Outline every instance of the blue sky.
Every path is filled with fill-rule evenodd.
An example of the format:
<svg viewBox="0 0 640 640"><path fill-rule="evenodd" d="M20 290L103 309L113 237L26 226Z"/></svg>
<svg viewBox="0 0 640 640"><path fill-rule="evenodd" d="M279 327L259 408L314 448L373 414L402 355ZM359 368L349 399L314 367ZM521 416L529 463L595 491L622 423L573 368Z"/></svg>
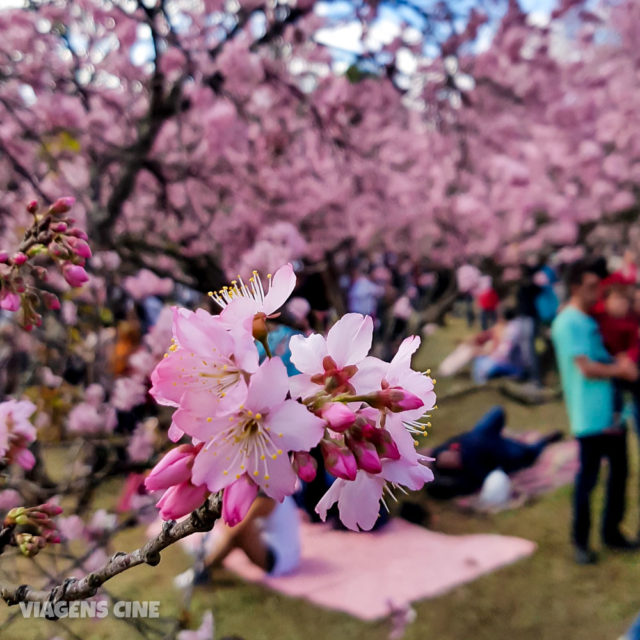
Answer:
<svg viewBox="0 0 640 640"><path fill-rule="evenodd" d="M328 17L333 24L329 28L321 30L316 37L318 41L334 49L334 58L339 65L346 65L353 61L356 56L363 51L361 26L358 21L353 19L353 5L347 0L325 0L316 4L316 11ZM382 0L377 18L372 25L367 36L367 49L375 51L380 45L391 42L404 29L404 34L422 38L419 31L422 26L420 16L396 0ZM530 14L532 21L545 22L553 9L557 6L559 0L518 0L522 9ZM472 8L486 3L480 3L473 0L451 0L451 5L463 16L456 26L460 31L466 22L465 17ZM490 44L496 24L495 19L482 27L475 45L477 51L487 48ZM443 32L430 39L426 38L426 45L423 52L425 56L436 56L438 53L437 38L444 39L448 34ZM492 14L497 19L503 14L507 4L506 0L494 0ZM428 7L431 0L412 0L416 4ZM410 58L407 54L408 64L411 64Z"/></svg>

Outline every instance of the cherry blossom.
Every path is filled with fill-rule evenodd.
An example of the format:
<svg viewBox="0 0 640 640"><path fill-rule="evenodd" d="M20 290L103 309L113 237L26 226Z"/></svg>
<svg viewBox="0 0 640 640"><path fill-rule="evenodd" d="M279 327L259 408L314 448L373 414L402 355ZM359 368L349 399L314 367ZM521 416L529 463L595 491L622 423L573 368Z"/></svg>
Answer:
<svg viewBox="0 0 640 640"><path fill-rule="evenodd" d="M351 378L358 372L358 366L367 355L371 347L373 330L372 317L351 313L342 317L329 331L326 339L317 333L307 337L295 335L290 340L291 360L301 374L292 377L290 382L292 396L297 397L305 397L324 390L333 395L352 390Z"/></svg>
<svg viewBox="0 0 640 640"><path fill-rule="evenodd" d="M28 445L36 440L36 429L29 420L36 410L36 406L28 400L19 401L12 399L0 403L0 458L5 458L10 462L15 462L25 469L31 469L36 462L32 452L28 450Z"/></svg>
<svg viewBox="0 0 640 640"><path fill-rule="evenodd" d="M228 416L197 418L181 413L180 429L206 444L195 460L192 477L195 484L206 483L210 491L217 491L226 487L245 474L268 495L280 501L294 491L296 476L288 456L288 451L306 451L318 443L324 432L324 421L310 413L304 406L293 400L286 399L288 392L288 380L284 364L278 359L267 359L250 379L247 397L242 407Z"/></svg>
<svg viewBox="0 0 640 640"><path fill-rule="evenodd" d="M233 335L227 331L217 318L200 309L195 312L175 308L173 319L173 343L165 357L153 372L151 394L159 403L181 408L202 416L216 416L231 411L244 402L247 394L247 375L256 371L258 364L258 352L250 336L240 333Z"/></svg>

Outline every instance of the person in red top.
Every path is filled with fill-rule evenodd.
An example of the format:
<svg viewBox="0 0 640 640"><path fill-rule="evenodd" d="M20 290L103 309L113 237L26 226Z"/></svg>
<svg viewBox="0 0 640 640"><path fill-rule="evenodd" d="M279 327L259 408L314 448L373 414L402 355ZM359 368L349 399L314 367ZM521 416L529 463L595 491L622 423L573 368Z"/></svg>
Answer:
<svg viewBox="0 0 640 640"><path fill-rule="evenodd" d="M492 285L492 280L490 276L483 276L480 281L476 300L481 312L481 327L484 332L497 322L497 311L500 301L499 297Z"/></svg>
<svg viewBox="0 0 640 640"><path fill-rule="evenodd" d="M640 320L632 308L632 284L622 273L618 272L609 276L602 281L602 293L601 298L592 309L592 314L598 323L607 350L614 356L625 353L637 364L640 358L640 345L639 340Z"/></svg>
<svg viewBox="0 0 640 640"><path fill-rule="evenodd" d="M633 283L623 272L615 272L602 281L602 291L601 298L592 309L592 314L598 323L605 346L612 356L618 356L623 353L638 365L640 358L640 318L635 312L633 306ZM622 408L624 391L630 391L633 400L636 428L640 434L640 386L638 382L631 383L614 379L614 384L616 396L616 408L619 412Z"/></svg>

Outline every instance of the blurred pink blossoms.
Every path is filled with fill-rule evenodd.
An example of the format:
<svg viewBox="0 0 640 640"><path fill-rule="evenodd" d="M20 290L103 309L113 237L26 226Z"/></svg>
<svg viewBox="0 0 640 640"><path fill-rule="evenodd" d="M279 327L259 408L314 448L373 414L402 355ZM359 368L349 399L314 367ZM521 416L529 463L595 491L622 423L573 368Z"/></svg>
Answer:
<svg viewBox="0 0 640 640"><path fill-rule="evenodd" d="M29 420L36 410L36 406L28 400L18 401L11 399L0 404L0 459L13 463L17 463L26 470L32 469L36 461L33 454L27 446L36 440L36 429Z"/></svg>
<svg viewBox="0 0 640 640"><path fill-rule="evenodd" d="M292 293L296 279L291 265L284 265L272 276L266 289L255 271L246 286L241 278L211 297L223 308L219 315L173 308L173 344L152 375L151 395L161 404L176 408L168 436L175 443L187 434L192 444L181 444L167 452L145 480L148 491L165 491L157 505L164 520L182 517L200 505L210 492L223 491L223 519L232 526L243 520L259 490L279 501L295 492L298 478L308 482L315 477L316 463L308 452L318 445L326 467L337 479L315 508L322 518L336 501L342 523L353 530L372 529L385 496L401 485L416 490L434 477L424 456L417 454L415 436L426 432L425 414L436 404L431 378L410 368L411 358L421 343L417 336L406 339L390 363L368 356L372 343L373 319L357 314L347 314L333 326L327 335L294 336L290 343L292 361L301 373L289 378L280 358L267 357L260 365L257 342L266 343L268 317L274 315Z"/></svg>

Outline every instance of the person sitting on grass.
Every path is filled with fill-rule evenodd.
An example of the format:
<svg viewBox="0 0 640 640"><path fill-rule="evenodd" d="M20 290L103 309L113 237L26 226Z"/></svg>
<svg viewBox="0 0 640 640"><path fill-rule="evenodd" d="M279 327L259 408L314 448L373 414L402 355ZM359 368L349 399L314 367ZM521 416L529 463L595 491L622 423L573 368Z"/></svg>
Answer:
<svg viewBox="0 0 640 640"><path fill-rule="evenodd" d="M273 576L293 572L300 564L300 523L298 509L292 497L288 496L281 503L260 493L254 501L244 519L233 527L227 526L222 520L217 522L212 532L201 535L197 554L198 560L193 568L176 577L175 582L176 586L184 588L191 584L205 584L211 580L212 572L221 567L226 557L235 549L241 550L251 562Z"/></svg>
<svg viewBox="0 0 640 640"><path fill-rule="evenodd" d="M430 496L439 499L447 499L476 492L481 488L488 475L497 468L509 474L532 465L547 445L562 439L562 432L556 431L532 444L505 437L502 432L506 422L506 415L502 406L495 406L484 415L472 430L453 437L432 451L431 455L434 459L434 480L425 487Z"/></svg>

